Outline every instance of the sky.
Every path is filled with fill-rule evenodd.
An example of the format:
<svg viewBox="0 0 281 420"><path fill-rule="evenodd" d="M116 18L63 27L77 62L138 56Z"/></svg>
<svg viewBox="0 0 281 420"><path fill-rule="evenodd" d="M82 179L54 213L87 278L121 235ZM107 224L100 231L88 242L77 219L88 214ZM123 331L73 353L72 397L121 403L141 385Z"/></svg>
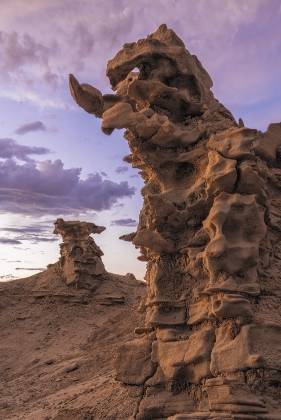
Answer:
<svg viewBox="0 0 281 420"><path fill-rule="evenodd" d="M238 118L242 118L246 126L265 131L270 122L281 122L281 2L276 0L81 0L0 0L0 281L28 276L45 269L48 264L56 262L59 256L59 239L53 233L53 224L58 216L68 220L88 220L107 227L106 231L94 238L105 254L103 260L108 271L123 274L131 272L141 279L145 271L145 264L137 260L138 252L131 244L118 240L119 236L135 230L142 203L140 192L142 182L137 172L121 159L130 152L120 130L107 137L100 129L101 121L86 113L73 102L68 89L68 73L74 73L80 82L90 83L107 94L111 91L105 72L106 64L124 44L145 37L163 23L175 30L191 53L196 54L213 79L215 96Z"/></svg>

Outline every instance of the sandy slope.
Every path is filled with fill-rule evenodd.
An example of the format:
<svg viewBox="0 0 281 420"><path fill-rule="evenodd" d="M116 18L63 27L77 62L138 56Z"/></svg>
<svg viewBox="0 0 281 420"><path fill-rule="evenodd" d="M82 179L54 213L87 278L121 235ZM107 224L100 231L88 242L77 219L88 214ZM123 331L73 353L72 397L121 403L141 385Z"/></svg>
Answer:
<svg viewBox="0 0 281 420"><path fill-rule="evenodd" d="M128 389L114 380L113 364L116 346L121 342L132 338L135 326L143 324L140 313L135 310L138 306L145 291L145 284L129 277L108 274L97 291L93 293L88 290L69 288L63 285L55 265L46 271L32 277L0 284L0 325L1 331L0 354L0 419L11 420L46 420L50 419L63 420L78 419L128 419L132 413L138 398L138 390L132 386ZM122 304L122 295L125 300Z"/></svg>

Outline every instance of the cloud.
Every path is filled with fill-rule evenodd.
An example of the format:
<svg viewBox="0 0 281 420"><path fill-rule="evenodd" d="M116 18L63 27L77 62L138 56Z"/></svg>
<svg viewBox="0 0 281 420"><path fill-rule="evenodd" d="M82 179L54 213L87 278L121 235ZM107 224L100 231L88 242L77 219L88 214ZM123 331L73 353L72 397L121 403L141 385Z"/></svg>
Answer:
<svg viewBox="0 0 281 420"><path fill-rule="evenodd" d="M49 225L43 224L40 225L36 224L27 226L15 227L6 227L0 228L0 232L6 232L10 234L14 234L13 238L7 238L12 241L16 241L15 244L19 244L25 242L23 241L28 241L34 244L45 242L57 242L58 238L53 234L53 222Z"/></svg>
<svg viewBox="0 0 281 420"><path fill-rule="evenodd" d="M128 171L128 167L126 166L120 166L116 168L115 172L119 174L120 174L124 173Z"/></svg>
<svg viewBox="0 0 281 420"><path fill-rule="evenodd" d="M75 168L65 169L62 161L58 159L54 161L49 160L40 162L31 161L20 165L12 159L8 159L0 163L0 210L13 213L34 214L65 214L86 212L90 210L100 211L109 209L119 201L117 200L127 197L132 197L135 192L135 188L129 186L128 182L122 182L118 183L104 178L98 173L89 174L84 180L81 176L81 168Z"/></svg>
<svg viewBox="0 0 281 420"><path fill-rule="evenodd" d="M61 80L62 76L58 74L53 62L59 49L56 41L54 38L41 42L37 39L41 36L30 34L31 28L30 27L23 33L9 29L0 31L0 48L1 52L0 73L1 96L20 101L22 100L27 101L34 102L38 105L45 106L51 106L55 104L60 107L61 101L56 94L59 85L62 86ZM36 31L40 30L35 22Z"/></svg>
<svg viewBox="0 0 281 420"><path fill-rule="evenodd" d="M238 2L227 0L200 0L192 3L192 11L187 5L187 0L140 0L136 2L125 0L107 0L106 4L98 1L86 0L78 4L72 2L70 7L66 7L65 2L53 4L47 0L41 0L39 6L32 2L32 8L26 10L23 18L20 0L13 0L13 7L8 2L1 8L2 28L0 35L1 60L3 87L7 86L7 78L11 79L11 87L18 91L20 86L41 96L46 96L45 86L55 86L59 89L50 91L52 98L57 95L62 96L65 89L65 77L70 71L79 73L79 77L102 88L108 85L105 75L106 62L116 53L122 44L134 41L145 36L154 30L162 23L166 23L178 32L185 41L189 49L199 55L200 59L219 75L232 54L232 68L235 68L236 60L235 56L240 50L244 57L244 63L251 63L252 57L248 58L248 51L244 45L244 41L255 36L248 36L255 27L261 26L265 40L265 51L254 50L255 57L263 55L262 68L267 69L266 58L268 47L272 42L272 27L268 22L277 15L280 8L279 0L242 0ZM235 37L245 27L247 32L242 40ZM260 75L260 69L256 67L255 73ZM71 44L71 54L68 53ZM11 32L10 28L17 28ZM93 68L93 56L95 60Z"/></svg>
<svg viewBox="0 0 281 420"><path fill-rule="evenodd" d="M67 75L70 71L75 73L82 82L88 82L103 90L108 88L108 81L105 75L107 61L112 58L124 43L134 41L147 35L163 23L174 29L184 41L189 51L196 54L213 79L215 95L232 111L237 118L241 116L247 124L263 129L269 124L273 110L269 114L267 110L274 98L281 102L279 86L281 60L280 17L280 0L240 0L236 2L232 0L198 0L192 3L192 14L186 0L141 0L137 2L126 0L107 0L105 7L104 2L88 0L66 7L65 2L53 4L47 0L41 0L37 5L33 1L31 8L26 5L24 15L21 6L21 0L14 0L1 5L2 29L0 36L1 61L0 66L0 95L18 101L31 102L41 107L64 108L71 107L78 110L70 97L67 87ZM246 104L260 108L250 114L242 106ZM259 116L261 110L263 115L262 122Z"/></svg>
<svg viewBox="0 0 281 420"><path fill-rule="evenodd" d="M20 270L33 271L42 271L46 269L44 268L32 268L20 267L16 267L16 270Z"/></svg>
<svg viewBox="0 0 281 420"><path fill-rule="evenodd" d="M29 240L33 241L32 242L32 243L49 242L57 242L58 240L58 238L54 237L48 237L32 235L32 236L27 237L24 239Z"/></svg>
<svg viewBox="0 0 281 420"><path fill-rule="evenodd" d="M37 244L43 242L54 242L58 241L58 238L52 234L53 226L49 225L30 225L32 226L14 227L6 227L0 228L0 232L5 232L13 236L12 237L4 238L0 238L0 243L6 243L16 245L22 244L24 241L28 241L34 244Z"/></svg>
<svg viewBox="0 0 281 420"><path fill-rule="evenodd" d="M40 233L46 231L46 228L50 228L50 226L34 225L30 226L26 226L14 228L15 227L8 227L0 228L0 231L15 233L33 233L31 234Z"/></svg>
<svg viewBox="0 0 281 420"><path fill-rule="evenodd" d="M9 245L7 244L13 245L17 245L21 244L21 241L13 239L6 238L0 237L0 244L2 244Z"/></svg>
<svg viewBox="0 0 281 420"><path fill-rule="evenodd" d="M11 80L17 80L17 77L21 77L21 81L25 82L26 85L31 85L35 82L30 78L32 74L37 75L40 71L46 83L50 83L54 88L58 77L51 69L49 59L57 50L57 44L54 39L48 46L39 41L29 33L26 32L21 34L14 30L10 32L6 31L0 31L1 61L1 70L4 76L5 76ZM30 76L25 72L28 68Z"/></svg>
<svg viewBox="0 0 281 420"><path fill-rule="evenodd" d="M17 158L18 159L26 162L31 161L29 155L44 155L50 153L50 150L44 147L30 146L18 144L16 141L10 138L0 138L0 158L5 159Z"/></svg>
<svg viewBox="0 0 281 420"><path fill-rule="evenodd" d="M19 70L22 66L36 63L40 63L45 64L48 62L49 48L36 41L33 37L26 33L21 36L15 31L9 33L1 31L0 34L0 43L2 47L2 66L9 71L15 70Z"/></svg>
<svg viewBox="0 0 281 420"><path fill-rule="evenodd" d="M52 236L44 235L46 236L34 234L23 234L18 236L17 236L13 239L20 241L21 243L24 241L28 241L34 244L36 244L44 242L57 242L58 240L58 238L54 236Z"/></svg>
<svg viewBox="0 0 281 420"><path fill-rule="evenodd" d="M92 35L90 28L89 28L81 23L83 22L78 22L76 26L74 28L72 34L72 39L74 44L79 52L80 57L83 58L88 57L93 51L93 49L95 45L95 40L93 36ZM82 69L83 67L83 63L81 67Z"/></svg>
<svg viewBox="0 0 281 420"><path fill-rule="evenodd" d="M57 242L58 240L58 238L57 237L53 237L34 235L21 235L23 236L19 236L17 239L21 241L29 241L33 243L34 244L36 244L44 242Z"/></svg>
<svg viewBox="0 0 281 420"><path fill-rule="evenodd" d="M224 0L198 0L192 3L192 14L186 0L140 0L136 2L127 0L108 0L104 2L88 0L66 7L64 2L52 2L44 0L25 7L24 14L21 5L22 0L14 0L1 5L1 17L0 48L1 52L0 73L0 96L18 101L31 102L41 107L63 108L72 107L78 111L70 96L67 87L67 75L70 71L76 73L81 82L88 82L103 90L109 87L105 73L107 60L112 58L124 43L142 38L165 22L178 33L191 53L195 53L213 78L215 95L238 117L242 117L246 123L263 129L267 126L275 112L267 112L274 98L281 102L279 85L281 60L280 17L280 0ZM246 104L261 107L250 114L242 107ZM264 111L262 124L259 116L260 110Z"/></svg>
<svg viewBox="0 0 281 420"><path fill-rule="evenodd" d="M133 227L137 225L137 221L131 218L125 218L121 219L116 219L111 222L111 225L116 226L124 226Z"/></svg>
<svg viewBox="0 0 281 420"><path fill-rule="evenodd" d="M33 122L24 124L19 127L15 130L15 133L19 135L24 135L30 132L41 131L46 131L47 129L45 125L42 121L35 121Z"/></svg>

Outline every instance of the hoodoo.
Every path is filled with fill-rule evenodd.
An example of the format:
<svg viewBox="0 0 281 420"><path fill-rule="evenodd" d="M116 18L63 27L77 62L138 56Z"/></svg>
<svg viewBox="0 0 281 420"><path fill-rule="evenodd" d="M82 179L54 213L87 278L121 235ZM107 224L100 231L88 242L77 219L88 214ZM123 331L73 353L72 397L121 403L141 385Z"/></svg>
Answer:
<svg viewBox="0 0 281 420"><path fill-rule="evenodd" d="M101 234L105 229L105 227L95 225L94 223L75 221L65 221L62 219L58 219L55 223L55 228L54 233L62 236L63 242L60 246L61 257L59 261L59 267L61 268L65 282L69 285L74 285L78 287L84 287L93 289L99 286L100 276L105 273L105 269L101 257L103 253L89 234Z"/></svg>
<svg viewBox="0 0 281 420"><path fill-rule="evenodd" d="M147 261L146 323L135 330L138 336L134 341L121 345L117 358L117 379L125 384L141 386L140 399L134 415L137 420L154 419L225 419L253 420L264 419L281 419L281 353L281 158L281 124L271 124L265 134L237 123L230 113L211 93L212 81L196 56L189 54L179 36L162 24L153 34L134 43L126 44L107 65L107 74L115 94L103 94L97 89L77 81L74 76L70 76L70 88L75 101L89 113L102 118L102 131L108 135L115 129L126 129L125 136L132 153L124 159L140 170L145 185L142 191L144 202L137 231L124 237L141 250L141 260Z"/></svg>

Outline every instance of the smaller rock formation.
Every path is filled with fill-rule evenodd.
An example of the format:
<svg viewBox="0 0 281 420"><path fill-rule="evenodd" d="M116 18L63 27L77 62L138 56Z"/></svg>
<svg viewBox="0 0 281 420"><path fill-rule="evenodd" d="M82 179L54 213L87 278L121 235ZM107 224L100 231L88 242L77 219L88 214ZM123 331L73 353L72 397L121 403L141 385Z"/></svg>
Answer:
<svg viewBox="0 0 281 420"><path fill-rule="evenodd" d="M101 257L104 254L96 244L94 240L90 235L102 233L106 228L102 226L98 226L93 223L74 221L65 221L59 217L55 223L54 233L62 236L63 242L60 246L61 257L59 261L59 266L62 271L64 280L67 285L74 285L77 287L89 288L94 289L98 286L102 275L106 273Z"/></svg>

